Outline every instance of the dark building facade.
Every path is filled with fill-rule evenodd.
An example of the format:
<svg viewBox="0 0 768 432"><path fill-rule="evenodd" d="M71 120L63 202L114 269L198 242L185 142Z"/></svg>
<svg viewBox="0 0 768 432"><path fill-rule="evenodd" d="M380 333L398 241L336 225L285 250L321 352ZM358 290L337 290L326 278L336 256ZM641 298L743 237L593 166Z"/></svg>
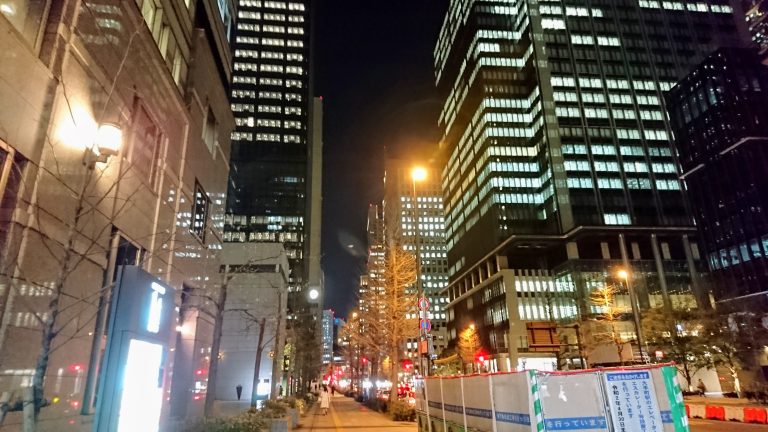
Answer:
<svg viewBox="0 0 768 432"><path fill-rule="evenodd" d="M237 127L232 137L231 169L224 240L234 242L279 242L285 244L292 267L291 280L292 292L301 288L306 277L305 262L305 238L309 226L307 222L312 128L310 112L313 104L310 76L310 40L311 2L307 0L273 1L262 0L239 0L233 42L234 61L231 99Z"/></svg>
<svg viewBox="0 0 768 432"><path fill-rule="evenodd" d="M747 23L755 48L756 46L760 55L764 61L768 60L768 1L764 0L744 0L742 1L746 14Z"/></svg>
<svg viewBox="0 0 768 432"><path fill-rule="evenodd" d="M682 178L686 183L707 263L712 274L715 299L724 306L737 308L758 307L764 310L768 303L765 297L768 290L768 192L765 183L768 166L768 69L762 64L754 51L745 49L721 49L711 56L668 93L667 102L682 170Z"/></svg>
<svg viewBox="0 0 768 432"><path fill-rule="evenodd" d="M453 338L472 315L492 353L508 353L514 369L515 349L525 349L524 333L514 329L519 320L571 319L590 311L589 294L595 287L616 282L614 275L619 267L627 270L636 289L641 307L668 306L676 301L706 300L704 293L696 290L701 267L693 222L683 194L662 95L702 59L720 46L741 46L748 38L739 6L729 1L698 2L619 0L548 2L519 0L501 3L489 1L451 2L434 52L436 83L446 101L438 122L442 126L443 187L450 272L448 325ZM546 296L562 298L563 304L554 308Z"/></svg>

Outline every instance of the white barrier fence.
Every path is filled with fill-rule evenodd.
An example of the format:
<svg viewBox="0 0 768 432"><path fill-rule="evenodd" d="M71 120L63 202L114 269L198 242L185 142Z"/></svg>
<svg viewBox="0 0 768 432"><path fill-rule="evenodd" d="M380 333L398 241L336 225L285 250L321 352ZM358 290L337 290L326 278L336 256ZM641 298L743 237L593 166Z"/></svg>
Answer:
<svg viewBox="0 0 768 432"><path fill-rule="evenodd" d="M554 431L591 432L599 431L616 432L690 432L675 368L670 365L650 368L629 368L550 373L533 371L449 377L433 377L417 382L417 409L419 413L419 430L426 432L541 432Z"/></svg>

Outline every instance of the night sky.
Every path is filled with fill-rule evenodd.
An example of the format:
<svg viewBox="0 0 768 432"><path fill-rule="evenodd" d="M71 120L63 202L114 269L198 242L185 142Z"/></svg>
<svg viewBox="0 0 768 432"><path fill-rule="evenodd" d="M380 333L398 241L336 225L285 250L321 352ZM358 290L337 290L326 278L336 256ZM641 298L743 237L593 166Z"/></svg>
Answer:
<svg viewBox="0 0 768 432"><path fill-rule="evenodd" d="M359 277L364 268L366 252L366 217L369 203L380 203L382 196L383 163L385 155L413 158L435 153L439 136L436 120L442 107L434 88L432 52L447 5L447 0L319 0L315 32L315 94L324 97L324 138L323 267L326 278L325 306L335 310L338 316L344 316L355 303Z"/></svg>

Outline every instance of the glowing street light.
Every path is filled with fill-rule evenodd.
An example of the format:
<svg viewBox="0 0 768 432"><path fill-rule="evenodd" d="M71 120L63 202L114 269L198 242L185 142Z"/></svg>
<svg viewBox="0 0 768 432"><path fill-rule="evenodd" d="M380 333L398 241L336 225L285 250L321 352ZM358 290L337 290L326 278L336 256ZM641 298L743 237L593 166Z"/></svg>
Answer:
<svg viewBox="0 0 768 432"><path fill-rule="evenodd" d="M412 180L415 182L419 182L424 181L427 177L427 171L424 167L417 166L412 169L411 174Z"/></svg>
<svg viewBox="0 0 768 432"><path fill-rule="evenodd" d="M633 323L637 339L638 346L638 350L641 360L644 358L643 353L644 338L643 337L641 324L640 309L638 302L637 294L634 289L634 288L630 282L630 273L626 268L621 268L615 273L621 281L623 281L622 285L629 293L633 319Z"/></svg>
<svg viewBox="0 0 768 432"><path fill-rule="evenodd" d="M110 157L118 154L123 142L123 136L121 128L117 125L112 123L102 123L98 128L95 134L91 147L85 150L83 162L88 169L93 169L96 163L106 163Z"/></svg>
<svg viewBox="0 0 768 432"><path fill-rule="evenodd" d="M624 269L620 269L617 273L618 277L625 281L628 280L629 275L628 271Z"/></svg>

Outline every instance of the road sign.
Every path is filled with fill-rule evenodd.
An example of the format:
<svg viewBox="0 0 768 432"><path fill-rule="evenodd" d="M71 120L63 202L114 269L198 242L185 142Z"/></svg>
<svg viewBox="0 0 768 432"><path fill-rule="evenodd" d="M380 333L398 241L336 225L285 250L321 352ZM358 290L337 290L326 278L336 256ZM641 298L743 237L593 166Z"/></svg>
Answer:
<svg viewBox="0 0 768 432"><path fill-rule="evenodd" d="M420 322L420 327L424 332L429 333L431 330L431 321L428 319L421 319Z"/></svg>
<svg viewBox="0 0 768 432"><path fill-rule="evenodd" d="M430 304L429 300L425 297L421 297L418 302L419 309L423 311L429 310Z"/></svg>

